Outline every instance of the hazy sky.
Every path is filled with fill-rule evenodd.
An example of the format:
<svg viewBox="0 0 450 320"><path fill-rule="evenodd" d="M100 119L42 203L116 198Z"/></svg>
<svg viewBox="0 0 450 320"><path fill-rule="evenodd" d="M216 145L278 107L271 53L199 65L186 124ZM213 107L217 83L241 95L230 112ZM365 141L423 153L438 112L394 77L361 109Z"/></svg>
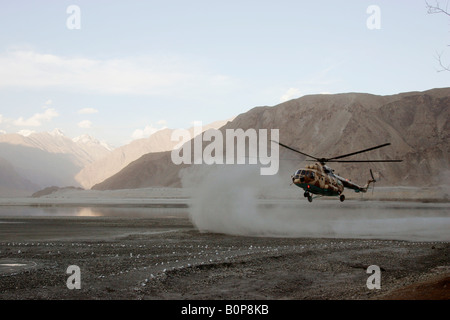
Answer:
<svg viewBox="0 0 450 320"><path fill-rule="evenodd" d="M383 95L450 86L450 72L438 72L437 51L450 63L450 21L445 15L428 15L424 0L356 1L237 1L231 0L213 1L93 1L12 1L0 0L0 132L48 131L58 128L71 138L85 133L116 146L150 134L156 127L187 128L194 121L209 122L226 119L262 105L272 106L289 99L315 93L363 92ZM80 12L72 9L71 5L76 5Z"/></svg>

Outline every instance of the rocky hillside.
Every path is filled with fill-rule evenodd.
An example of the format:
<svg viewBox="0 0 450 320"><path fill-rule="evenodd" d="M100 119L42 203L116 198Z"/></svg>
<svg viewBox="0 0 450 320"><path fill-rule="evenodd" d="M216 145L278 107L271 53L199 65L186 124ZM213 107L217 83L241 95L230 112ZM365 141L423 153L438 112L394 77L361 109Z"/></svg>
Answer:
<svg viewBox="0 0 450 320"><path fill-rule="evenodd" d="M177 141L171 141L171 136L174 129L165 128L156 132L147 138L139 139L135 140L128 144L116 149L106 156L86 166L77 174L75 178L79 184L88 189L97 184L114 175L131 163L147 153L155 153L172 150L178 143ZM204 130L222 127L228 120L217 121L207 125L202 128ZM189 130L192 134L195 128L190 128Z"/></svg>
<svg viewBox="0 0 450 320"><path fill-rule="evenodd" d="M358 183L366 183L370 167L380 176L380 185L405 185L426 186L448 183L450 139L450 88L428 90L424 92L410 92L387 96L380 96L362 93L350 93L327 95L309 95L283 103L273 107L258 107L240 115L219 130L243 128L245 130L250 128L259 129L279 129L280 141L306 153L320 157L331 157L364 149L390 141L390 146L354 156L348 159L404 159L402 163L329 164L342 176L348 177ZM179 170L189 165L176 166L171 162L170 151L156 154L146 154L126 167L122 171L92 188L101 190L158 186L180 186ZM292 173L295 169L304 165L303 157L288 150L280 149L280 174L287 172Z"/></svg>

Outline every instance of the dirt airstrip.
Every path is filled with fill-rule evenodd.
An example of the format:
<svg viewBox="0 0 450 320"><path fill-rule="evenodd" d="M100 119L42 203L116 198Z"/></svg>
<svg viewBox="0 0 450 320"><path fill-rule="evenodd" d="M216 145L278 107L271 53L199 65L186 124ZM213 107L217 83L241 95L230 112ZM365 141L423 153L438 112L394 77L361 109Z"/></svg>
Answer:
<svg viewBox="0 0 450 320"><path fill-rule="evenodd" d="M215 299L334 299L340 300L355 299L449 299L450 247L449 242L425 242L367 239L249 237L198 232L187 217L130 218L110 217L24 217L20 218L2 217L0 223L0 300L29 299ZM371 264L380 267L380 289L369 289L367 283L371 274L366 271ZM67 272L69 266L79 266L81 289L69 289L67 283L72 274Z"/></svg>

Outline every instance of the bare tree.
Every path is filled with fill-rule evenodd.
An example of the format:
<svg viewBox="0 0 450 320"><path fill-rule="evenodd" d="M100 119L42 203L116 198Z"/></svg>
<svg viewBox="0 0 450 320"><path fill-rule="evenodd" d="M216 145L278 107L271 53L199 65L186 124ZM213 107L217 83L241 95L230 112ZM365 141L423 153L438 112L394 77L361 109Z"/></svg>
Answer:
<svg viewBox="0 0 450 320"><path fill-rule="evenodd" d="M448 16L450 16L450 12L448 11L448 7L449 3L447 2L445 10L444 8L441 8L440 4L437 0L436 3L434 6L429 4L427 0L426 2L426 6L428 10L428 13L431 14L442 13Z"/></svg>
<svg viewBox="0 0 450 320"><path fill-rule="evenodd" d="M442 5L436 0L434 5L429 4L426 0L426 5L428 14L442 14L446 15L450 17L449 5L449 1L447 1L445 8L440 6ZM442 53L436 53L437 57L436 58L441 68L438 72L445 71L450 71L450 64L447 65L443 62L442 57Z"/></svg>

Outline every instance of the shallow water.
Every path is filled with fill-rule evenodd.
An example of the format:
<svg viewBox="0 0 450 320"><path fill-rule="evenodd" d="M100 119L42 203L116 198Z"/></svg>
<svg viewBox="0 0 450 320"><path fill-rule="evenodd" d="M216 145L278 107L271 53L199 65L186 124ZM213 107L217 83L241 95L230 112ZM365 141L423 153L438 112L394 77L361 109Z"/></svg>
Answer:
<svg viewBox="0 0 450 320"><path fill-rule="evenodd" d="M160 208L155 208L127 206L124 207L98 206L18 206L0 206L0 219L3 217L65 217L125 217L133 218L146 217L161 217L184 216L188 215L186 208L174 208L170 207Z"/></svg>
<svg viewBox="0 0 450 320"><path fill-rule="evenodd" d="M450 204L444 203L395 202L381 201L347 201L343 203L325 200L311 202L294 200L262 200L252 206L224 210L217 206L196 208L175 208L169 207L159 208L149 207L55 206L0 206L0 222L1 238L6 240L13 235L13 224L26 223L19 218L33 218L33 225L49 225L65 217L76 218L102 218L106 221L117 218L133 221L142 218L190 218L196 228L202 231L244 236L271 237L295 237L358 238L390 239L416 241L450 241ZM144 228L139 228L139 232L152 232L152 225L148 225ZM109 234L111 228L107 225L96 225ZM83 234L89 234L90 230L79 228ZM37 232L30 224L29 233ZM26 228L19 228L24 235L28 232ZM72 234L75 238L78 231L74 229ZM63 234L64 229L57 232Z"/></svg>

